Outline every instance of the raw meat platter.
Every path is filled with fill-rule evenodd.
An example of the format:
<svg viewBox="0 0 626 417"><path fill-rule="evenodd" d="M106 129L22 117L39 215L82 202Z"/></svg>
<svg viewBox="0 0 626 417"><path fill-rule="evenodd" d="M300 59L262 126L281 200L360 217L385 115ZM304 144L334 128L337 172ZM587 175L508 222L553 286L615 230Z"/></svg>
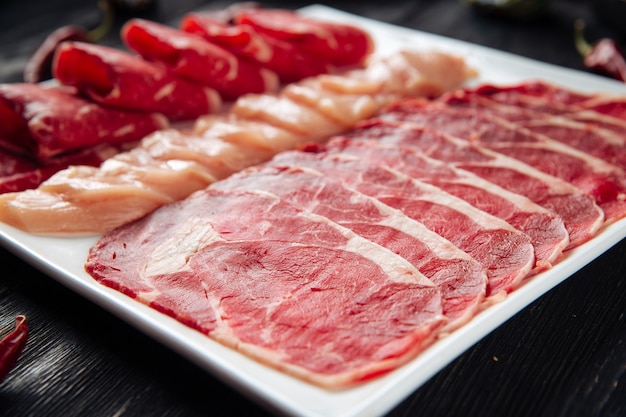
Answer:
<svg viewBox="0 0 626 417"><path fill-rule="evenodd" d="M407 364L384 376L351 388L335 391L325 390L265 366L138 302L93 280L83 269L89 248L95 244L99 237L44 237L29 234L0 223L1 242L6 248L69 288L104 308L180 354L241 392L274 411L290 415L306 417L352 417L381 415L388 412L440 370L486 335L536 299L592 261L626 236L626 219L602 228L592 240L570 251L550 269L541 273L510 294L504 300L481 312L469 322L429 347ZM313 5L300 11L310 16L356 24L371 33L377 45L383 45L386 52L401 48L426 46L462 55L480 74L471 83L512 84L532 79L550 82L580 91L626 93L626 86L603 78L538 62L463 42L402 28L347 14L325 6Z"/></svg>

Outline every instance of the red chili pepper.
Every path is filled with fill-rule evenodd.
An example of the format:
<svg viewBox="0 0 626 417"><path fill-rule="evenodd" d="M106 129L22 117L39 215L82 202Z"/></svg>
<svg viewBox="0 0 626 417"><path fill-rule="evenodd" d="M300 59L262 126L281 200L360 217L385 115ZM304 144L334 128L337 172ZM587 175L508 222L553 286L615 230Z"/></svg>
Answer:
<svg viewBox="0 0 626 417"><path fill-rule="evenodd" d="M8 373L12 370L25 346L28 335L28 327L26 317L23 315L18 315L15 319L16 325L13 331L0 340L0 382L2 382Z"/></svg>
<svg viewBox="0 0 626 417"><path fill-rule="evenodd" d="M626 59L620 47L614 40L607 38L601 39L591 44L586 41L583 34L585 25L583 21L579 19L575 23L575 38L576 48L583 58L583 62L586 67L593 70L604 74L621 81L626 82Z"/></svg>
<svg viewBox="0 0 626 417"><path fill-rule="evenodd" d="M55 52L59 45L65 41L72 41L95 42L102 38L112 27L113 19L113 11L108 1L100 0L98 4L104 15L103 19L99 26L90 31L80 26L74 25L67 25L57 29L47 36L45 40L28 61L25 67L23 77L24 81L30 83L37 83L52 78L52 64Z"/></svg>

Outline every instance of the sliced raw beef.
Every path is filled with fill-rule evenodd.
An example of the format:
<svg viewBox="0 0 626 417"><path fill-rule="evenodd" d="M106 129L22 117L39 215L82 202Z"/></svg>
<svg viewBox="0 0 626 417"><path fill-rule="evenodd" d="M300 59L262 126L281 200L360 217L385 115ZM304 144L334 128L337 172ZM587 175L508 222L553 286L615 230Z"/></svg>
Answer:
<svg viewBox="0 0 626 417"><path fill-rule="evenodd" d="M565 99L561 101L554 99L549 93L545 96L526 93L522 88L498 87L489 85L471 89L461 89L447 94L444 100L459 100L464 101L468 104L483 106L497 106L497 110L506 113L508 119L515 118L515 120L526 120L534 118L543 119L555 116L564 118L568 120L587 124L589 128L601 128L613 131L619 134L626 134L626 118L619 118L590 109L578 107L575 103ZM569 90L561 89L563 95L567 95ZM578 94L571 91L569 94ZM579 96L583 98L592 96Z"/></svg>
<svg viewBox="0 0 626 417"><path fill-rule="evenodd" d="M483 264L486 270L489 281L487 290L488 302L499 300L509 291L517 287L533 268L535 263L534 252L529 236L515 229L507 223L434 186L415 180L397 171L367 162L349 155L321 153L317 154L291 151L278 154L271 164L278 165L286 164L312 168L327 176L339 179L349 187L375 198L388 205L402 211L408 216L422 223L431 230L448 240Z"/></svg>
<svg viewBox="0 0 626 417"><path fill-rule="evenodd" d="M454 166L471 172L510 191L527 197L534 202L555 213L562 218L570 238L568 249L579 245L591 239L604 222L604 214L593 198L567 182L546 174L530 166L519 161L432 129L412 124L380 120L368 123L352 134L359 138L370 138L393 144L409 144L432 158L447 162ZM397 120L396 113L385 114L381 116L385 120L388 116ZM409 117L401 114L401 118Z"/></svg>
<svg viewBox="0 0 626 417"><path fill-rule="evenodd" d="M454 97L461 96L465 101L469 95L472 102L488 105L496 103L500 105L500 110L507 111L507 118L515 117L521 120L527 120L528 118L545 119L551 116L558 116L572 122L577 122L594 132L598 129L611 131L623 137L626 133L626 112L623 110L626 106L622 97L603 94L584 94L560 87L539 82L535 83L507 86L484 85L474 89L464 89L454 93ZM594 103L599 104L601 102L605 103L594 110ZM592 104L585 107L585 103Z"/></svg>
<svg viewBox="0 0 626 417"><path fill-rule="evenodd" d="M260 35L249 26L245 25L231 25L220 20L209 14L197 12L186 15L181 22L180 29L202 37L210 42L220 46L239 56L252 61L276 73L283 83L296 82L308 77L330 72L332 68L326 60L321 60L298 49L296 45L282 40Z"/></svg>
<svg viewBox="0 0 626 417"><path fill-rule="evenodd" d="M140 57L121 50L101 45L82 42L64 42L58 49L55 55L53 70L55 78L63 84L76 87L80 93L97 103L110 107L133 111L154 112L162 113L172 121L191 120L203 115L216 112L221 106L221 98L214 89L180 78L163 68Z"/></svg>
<svg viewBox="0 0 626 417"><path fill-rule="evenodd" d="M236 190L260 190L269 192L307 211L326 217L371 241L389 249L405 258L441 289L444 314L448 320L445 331L452 331L468 321L474 316L485 297L487 278L481 264L440 236L429 230L422 224L412 220L399 211L383 204L379 201L349 188L341 182L310 169L290 166L274 167L262 167L246 170L214 184L212 188Z"/></svg>
<svg viewBox="0 0 626 417"><path fill-rule="evenodd" d="M251 26L256 33L262 36L280 40L295 46L297 50L337 67L360 65L374 50L373 41L369 34L356 26L334 22L324 21L304 16L294 11L281 9L249 8L236 13L234 19L235 23L240 26Z"/></svg>
<svg viewBox="0 0 626 417"><path fill-rule="evenodd" d="M107 234L91 249L85 268L98 281L135 298L226 345L282 371L328 388L338 388L352 385L390 371L413 358L436 338L438 328L444 324L439 290L404 259L326 219L301 210L267 193L216 190L209 188L194 194L184 201L163 207L141 220Z"/></svg>
<svg viewBox="0 0 626 417"><path fill-rule="evenodd" d="M0 149L0 194L23 191L27 189L34 189L57 172L72 165L77 165L98 166L107 159L120 152L118 148L111 146L105 144L91 147L69 153L56 157L49 158L45 163L33 160L22 155L16 155Z"/></svg>
<svg viewBox="0 0 626 417"><path fill-rule="evenodd" d="M564 117L547 118L516 122L517 123L535 133L549 138L575 148L591 155L618 167L622 170L626 170L626 132L622 133L616 133L610 130L593 126L592 121L580 122L572 121Z"/></svg>
<svg viewBox="0 0 626 417"><path fill-rule="evenodd" d="M328 151L354 155L373 163L385 165L421 181L434 185L468 202L478 208L504 220L519 230L530 236L535 250L536 265L533 272L535 273L550 267L562 255L562 251L569 245L569 235L561 218L523 196L509 191L470 172L455 168L450 164L427 157L416 147L412 147L409 139L404 143L400 140L388 144L384 138L373 140L361 139L357 136L334 138L323 148ZM400 139L402 135L390 134L391 138Z"/></svg>
<svg viewBox="0 0 626 417"><path fill-rule="evenodd" d="M0 84L0 147L12 152L30 156L43 163L50 158L70 151L102 144L119 144L138 141L151 132L167 127L167 120L161 115L153 113L141 113L103 108L75 95L72 89L51 87L47 88L37 84Z"/></svg>
<svg viewBox="0 0 626 417"><path fill-rule="evenodd" d="M593 96L583 102L577 104L582 109L590 110L626 121L626 99L622 96L617 97L606 95L598 95L594 97Z"/></svg>
<svg viewBox="0 0 626 417"><path fill-rule="evenodd" d="M390 109L383 117L388 120L407 121L423 125L468 141L475 145L492 150L523 162L543 172L571 183L594 198L605 214L605 221L613 222L626 216L626 177L623 170L616 166L543 136L535 134L523 128L482 112L464 107L457 107L441 103L429 103L413 101L406 101Z"/></svg>
<svg viewBox="0 0 626 417"><path fill-rule="evenodd" d="M554 110L568 112L584 110L588 110L626 121L626 99L622 96L603 94L584 93L561 87L555 84L537 81L510 86L483 85L476 89L477 94L489 96L501 102L521 105L525 107L530 106L549 112Z"/></svg>
<svg viewBox="0 0 626 417"><path fill-rule="evenodd" d="M279 85L278 77L273 71L263 68L247 59L236 56L223 48L209 42L199 36L158 23L136 18L127 22L122 29L121 35L126 45L147 60L161 64L180 77L208 86L216 90L224 100L231 101L244 94L251 93L260 93L276 91Z"/></svg>
<svg viewBox="0 0 626 417"><path fill-rule="evenodd" d="M555 115L518 106L514 106L500 103L487 97L461 90L445 99L445 103L456 106L467 106L473 111L479 111L483 116L489 114L524 127L531 131L567 145L587 153L619 167L626 170L626 120L622 121L613 118L614 123L610 123L607 117L593 112L585 111ZM515 140L536 141L529 135L514 137ZM503 139L495 136L493 141Z"/></svg>
<svg viewBox="0 0 626 417"><path fill-rule="evenodd" d="M22 155L17 155L0 149L0 193L19 191L30 188L34 188L41 183L40 177L50 177L42 169L40 165L31 159L27 158Z"/></svg>

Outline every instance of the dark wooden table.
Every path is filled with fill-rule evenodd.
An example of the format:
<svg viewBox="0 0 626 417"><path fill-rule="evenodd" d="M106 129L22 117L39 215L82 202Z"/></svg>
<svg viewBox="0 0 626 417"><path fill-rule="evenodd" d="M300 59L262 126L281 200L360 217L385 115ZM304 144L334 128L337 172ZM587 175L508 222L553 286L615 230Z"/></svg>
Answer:
<svg viewBox="0 0 626 417"><path fill-rule="evenodd" d="M545 416L553 417L626 416L626 277L626 239L512 318L458 358L391 411L388 416ZM16 368L0 386L0 414L8 416L263 416L270 412L124 322L76 294L4 250L0 248L0 328L12 328L15 314L26 314L31 330L29 341ZM625 37L603 23L593 11L592 1L552 1L548 15L539 20L521 22L480 14L458 0L426 1L368 1L327 3L335 8L404 26L457 38L570 68L585 70L572 41L573 21L580 16L587 20L589 37L611 36L623 42ZM101 18L95 0L2 0L0 7L0 82L19 82L25 62L47 34L59 26L71 23L93 27ZM154 20L173 24L185 12L195 8L221 7L230 3L222 1L204 2L197 0L157 0L156 6L144 16ZM267 6L298 8L307 2L264 2ZM102 43L119 46L120 42L115 28Z"/></svg>

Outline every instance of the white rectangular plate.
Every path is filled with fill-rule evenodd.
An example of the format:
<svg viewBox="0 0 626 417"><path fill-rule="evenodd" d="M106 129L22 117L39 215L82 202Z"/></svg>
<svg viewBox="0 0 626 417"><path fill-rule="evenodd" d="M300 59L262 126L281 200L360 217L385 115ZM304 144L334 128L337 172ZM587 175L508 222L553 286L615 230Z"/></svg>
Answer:
<svg viewBox="0 0 626 417"><path fill-rule="evenodd" d="M586 265L626 236L626 219L602 230L596 238L571 252L550 270L537 276L502 302L481 313L469 323L448 337L438 342L410 363L383 377L358 387L337 392L330 392L300 381L266 367L214 342L207 337L117 292L96 283L82 268L88 251L98 237L56 238L30 235L0 223L0 242L9 250L76 292L96 303L223 380L238 390L271 409L295 416L310 417L353 417L381 415L389 411L462 353L530 303ZM354 23L370 31L380 49L388 53L401 48L434 48L463 55L481 74L473 83L514 83L530 79L540 79L584 91L599 91L626 94L626 86L617 82L588 74L545 64L505 53L455 40L398 27L362 18L322 6L314 5L301 10L311 16Z"/></svg>

